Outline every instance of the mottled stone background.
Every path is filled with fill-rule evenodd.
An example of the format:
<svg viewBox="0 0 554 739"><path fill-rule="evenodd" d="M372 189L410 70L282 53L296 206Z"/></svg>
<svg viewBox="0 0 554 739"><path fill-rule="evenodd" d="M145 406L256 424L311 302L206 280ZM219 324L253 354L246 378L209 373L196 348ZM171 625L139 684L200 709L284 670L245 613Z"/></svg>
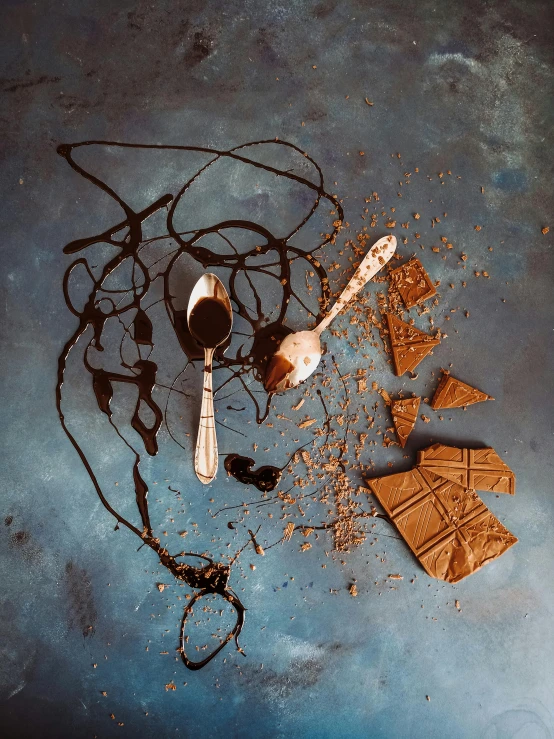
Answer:
<svg viewBox="0 0 554 739"><path fill-rule="evenodd" d="M2 203L2 430L0 570L0 720L4 737L377 737L539 739L554 736L552 356L552 79L552 5L549 1L371 2L175 2L4 0L1 7ZM60 281L69 259L61 253L65 242L106 228L118 214L55 153L57 144L90 138L225 147L276 136L299 145L320 163L330 189L344 199L347 220L360 229L363 197L377 190L386 209L396 205L404 220L417 209L426 220L447 207L449 239L469 255L468 271L487 269L491 280L469 278L467 290L446 294L435 317L442 326L452 306L470 310L470 319L454 315L444 352L425 367L417 392L432 391L431 372L450 361L460 376L497 398L474 408L446 427L436 420L414 432L408 455L434 439L493 445L518 475L516 498L484 496L485 502L521 541L504 556L457 587L429 580L401 541L379 542L379 559L367 545L322 570L323 544L302 555L295 544L269 553L252 577L232 580L249 610L243 637L246 659L229 648L206 669L193 675L175 660L177 610L166 616L167 595L154 587L164 577L153 558L125 531L116 532L58 422L54 402L56 359L76 323L63 304ZM158 196L164 165L129 161L122 177L141 203ZM402 200L397 197L398 151L406 170L421 169ZM397 450L375 449L376 466L410 464ZM426 264L433 279L448 281L441 258L425 251ZM393 391L411 384L394 378L384 363L376 379ZM361 364L333 337L328 344L349 369ZM213 494L243 496L236 483L221 479ZM390 571L405 575L394 592L382 582ZM442 189L435 173L449 169L453 176ZM346 592L353 576L361 594L354 600ZM97 418L82 421L94 440ZM160 460L158 474L173 474Z"/></svg>

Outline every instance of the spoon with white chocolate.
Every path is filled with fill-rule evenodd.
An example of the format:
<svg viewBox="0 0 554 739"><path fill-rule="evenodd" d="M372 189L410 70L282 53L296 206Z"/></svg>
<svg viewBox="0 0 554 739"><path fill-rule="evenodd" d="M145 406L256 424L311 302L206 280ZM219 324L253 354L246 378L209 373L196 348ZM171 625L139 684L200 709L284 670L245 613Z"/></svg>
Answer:
<svg viewBox="0 0 554 739"><path fill-rule="evenodd" d="M384 267L394 254L397 242L395 236L389 235L377 241L366 255L350 281L333 307L315 329L291 333L285 337L269 363L266 373L264 385L267 392L272 393L281 392L295 387L308 378L316 370L321 358L320 336L338 314L367 283L371 279Z"/></svg>

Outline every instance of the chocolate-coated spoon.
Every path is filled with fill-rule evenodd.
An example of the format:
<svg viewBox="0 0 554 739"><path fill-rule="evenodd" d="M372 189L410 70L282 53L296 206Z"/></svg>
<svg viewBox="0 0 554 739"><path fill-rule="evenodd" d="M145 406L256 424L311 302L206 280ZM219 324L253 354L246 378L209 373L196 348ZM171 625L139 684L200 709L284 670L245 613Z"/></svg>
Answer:
<svg viewBox="0 0 554 739"><path fill-rule="evenodd" d="M212 362L215 349L227 339L231 331L233 314L229 297L222 283L217 276L207 273L201 277L195 285L189 299L187 314L188 327L192 335L204 349L204 374L201 413L194 460L195 471L202 484L209 484L216 475L218 464L218 452L213 405L212 376Z"/></svg>
<svg viewBox="0 0 554 739"><path fill-rule="evenodd" d="M283 391L295 387L308 378L316 370L321 358L320 336L336 316L361 289L391 258L395 251L397 242L392 234L377 241L366 255L350 281L333 307L314 330L291 333L285 337L268 365L264 384L267 391L271 393Z"/></svg>

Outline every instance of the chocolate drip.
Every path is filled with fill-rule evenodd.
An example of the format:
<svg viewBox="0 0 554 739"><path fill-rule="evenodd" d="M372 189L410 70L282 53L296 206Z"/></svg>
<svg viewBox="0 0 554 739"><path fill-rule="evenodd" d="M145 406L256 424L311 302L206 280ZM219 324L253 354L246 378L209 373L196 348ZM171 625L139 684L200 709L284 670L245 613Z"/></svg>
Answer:
<svg viewBox="0 0 554 739"><path fill-rule="evenodd" d="M119 250L104 266L96 278L85 256L80 256L69 265L63 280L63 293L68 308L80 321L63 348L58 360L56 403L61 425L84 465L102 503L116 521L134 533L157 554L162 565L177 578L198 591L185 610L181 630L181 650L184 664L191 669L203 668L233 637L238 647L238 638L244 622L244 606L228 586L231 565L215 562L205 556L188 553L171 556L152 532L148 510L148 488L139 471L141 455L113 423L111 407L115 383L132 383L138 388L138 397L131 420L131 426L140 436L146 452L154 456L158 450L156 437L165 417L153 396L158 368L154 362L140 355L140 346L153 348L153 326L143 302L153 282L159 278L163 280L163 302L180 345L188 361L203 359L203 349L188 329L186 311L175 308L169 286L169 275L178 258L184 254L202 264L205 269L216 267L229 269L228 286L235 312L250 326L252 343L248 353L241 346L233 357L223 356L230 340L217 349L215 371L222 367L240 382L254 404L258 423L262 422L269 412L270 394L261 405L245 378L250 374L262 389L268 363L283 338L292 330L284 325L289 304L293 298L308 310L291 286L291 265L301 259L320 281L323 308L330 298L326 272L313 253L335 239L344 217L340 203L325 191L321 169L309 156L292 144L279 141L262 141L244 145L228 151L198 147L130 144L104 140L60 145L57 150L74 171L112 198L123 209L124 217L113 226L98 234L72 241L63 250L65 254L74 255L95 244L108 243ZM230 220L186 234L177 232L173 218L179 202L197 176L222 158L239 162L289 180L308 189L313 195L313 202L306 215L286 238L277 238L260 224L243 220ZM105 414L118 435L134 453L133 478L137 505L142 523L142 531L121 515L108 502L83 449L69 429L62 408L62 391L68 355L90 327L93 333L85 349L83 364L89 374L99 410ZM211 159L175 194L165 194L141 211L135 212L111 187L75 161L74 152L93 146L206 153ZM192 662L185 654L184 625L194 603L207 594L218 594L227 600L237 611L237 624L214 652L200 662ZM88 359L89 348L103 353L103 335L106 323L114 318L124 326L124 335L134 343L138 357L133 364L125 362L120 345L122 372L114 372L94 366ZM160 209L167 207L167 233L178 245L163 268L151 275L141 253L143 247L156 239L143 239L142 223ZM319 182L313 182L289 170L283 170L246 157L244 150L268 144L278 145L298 153L314 166ZM314 214L322 199L326 199L336 213L335 228L310 250L304 251L289 242ZM282 470L267 465L252 473L253 460L230 454L233 459L229 464L233 470L242 469L237 479L254 484L261 490L272 490L278 483ZM254 271L280 282L282 299L277 318L268 323L262 312L261 299L250 277ZM77 308L70 298L69 282L79 264L86 270L93 285L83 307ZM132 260L132 287L127 290L108 290L105 284L108 278L127 258ZM251 250L239 253L223 232L231 228L257 234L259 243ZM200 239L209 234L218 234L231 246L233 253L219 254L206 248ZM239 295L236 278L244 274L255 296L256 308L253 315ZM181 556L202 556L207 562L206 566L197 567L176 561ZM140 409L143 402L155 416L150 427L141 419ZM251 263L253 259L268 254L272 255L272 269Z"/></svg>

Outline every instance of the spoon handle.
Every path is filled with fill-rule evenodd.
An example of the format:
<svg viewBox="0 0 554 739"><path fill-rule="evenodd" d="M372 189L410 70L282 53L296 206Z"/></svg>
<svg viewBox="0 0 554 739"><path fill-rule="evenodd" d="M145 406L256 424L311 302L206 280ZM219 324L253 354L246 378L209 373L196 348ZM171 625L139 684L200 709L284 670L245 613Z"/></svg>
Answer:
<svg viewBox="0 0 554 739"><path fill-rule="evenodd" d="M353 276L339 298L328 313L313 331L319 336L329 325L336 316L367 283L390 260L395 251L397 242L395 236L389 235L377 241L366 255Z"/></svg>
<svg viewBox="0 0 554 739"><path fill-rule="evenodd" d="M214 348L204 348L205 360L203 382L203 392L199 427L195 453L195 471L200 481L204 484L210 483L216 475L218 464L218 451L214 416L212 382L212 364Z"/></svg>

